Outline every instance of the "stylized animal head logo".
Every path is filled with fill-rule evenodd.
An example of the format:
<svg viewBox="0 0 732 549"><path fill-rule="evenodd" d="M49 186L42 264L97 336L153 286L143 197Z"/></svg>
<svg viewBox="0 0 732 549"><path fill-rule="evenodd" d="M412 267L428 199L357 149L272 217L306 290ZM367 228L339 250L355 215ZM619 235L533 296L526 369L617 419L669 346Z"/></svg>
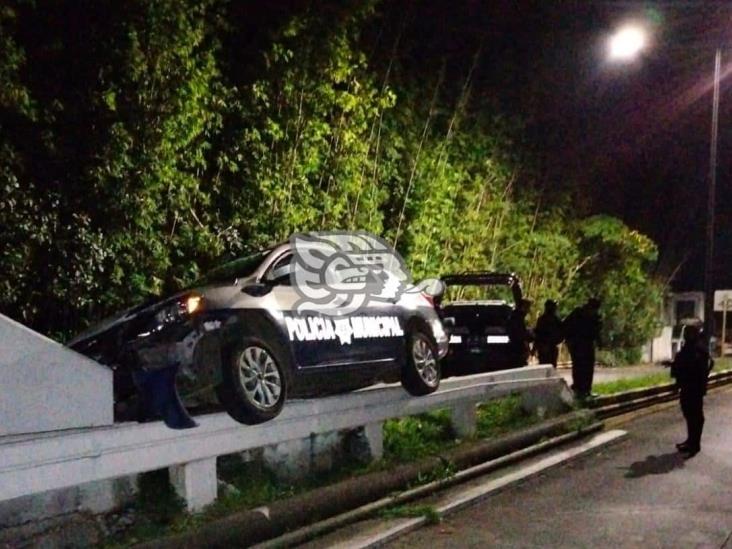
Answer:
<svg viewBox="0 0 732 549"><path fill-rule="evenodd" d="M293 248L294 267L291 271L292 284L301 297L296 306L298 312L317 310L322 313L336 315L350 314L375 303L393 301L405 291L411 282L411 276L401 256L383 239L365 232L313 232L293 235L290 240Z"/></svg>

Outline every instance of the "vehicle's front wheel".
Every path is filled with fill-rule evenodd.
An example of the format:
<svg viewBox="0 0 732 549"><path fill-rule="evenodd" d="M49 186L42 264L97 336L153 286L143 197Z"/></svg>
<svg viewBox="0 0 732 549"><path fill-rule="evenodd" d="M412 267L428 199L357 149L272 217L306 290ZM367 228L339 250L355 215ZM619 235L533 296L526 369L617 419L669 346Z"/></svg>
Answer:
<svg viewBox="0 0 732 549"><path fill-rule="evenodd" d="M272 419L280 413L287 395L288 385L286 373L282 358L274 349L259 338L245 337L237 345L224 355L222 363L222 381L216 389L219 400L229 415L239 422L246 424L258 424Z"/></svg>
<svg viewBox="0 0 732 549"><path fill-rule="evenodd" d="M434 392L440 385L441 372L436 345L431 337L421 329L414 329L407 338L407 355L401 379L402 386L412 395L421 396Z"/></svg>

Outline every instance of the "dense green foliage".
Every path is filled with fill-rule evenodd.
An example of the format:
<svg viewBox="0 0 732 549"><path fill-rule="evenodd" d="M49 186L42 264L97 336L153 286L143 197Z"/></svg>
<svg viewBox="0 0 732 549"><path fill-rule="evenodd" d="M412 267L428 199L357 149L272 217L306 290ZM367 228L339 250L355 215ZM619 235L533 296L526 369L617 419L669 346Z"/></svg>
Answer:
<svg viewBox="0 0 732 549"><path fill-rule="evenodd" d="M437 64L429 74L409 72L409 58L400 58L400 25L385 25L379 2L328 3L303 10L281 10L260 29L257 17L224 0L99 1L46 3L17 0L0 10L0 310L44 332L63 338L104 315L149 296L185 286L218 261L282 240L295 231L322 229L366 229L386 236L403 253L418 278L457 270L490 269L518 272L530 297L540 302L549 297L559 300L564 314L591 294L603 297L607 345L632 354L653 331L660 290L648 275L656 255L654 243L612 218L584 216L576 210L570 183L541 181L522 142L520 119L504 114L474 92L473 70L480 56L489 55L479 49L458 81L453 67ZM74 14L75 26L54 24L59 13ZM239 34L245 25L260 31L246 40Z"/></svg>

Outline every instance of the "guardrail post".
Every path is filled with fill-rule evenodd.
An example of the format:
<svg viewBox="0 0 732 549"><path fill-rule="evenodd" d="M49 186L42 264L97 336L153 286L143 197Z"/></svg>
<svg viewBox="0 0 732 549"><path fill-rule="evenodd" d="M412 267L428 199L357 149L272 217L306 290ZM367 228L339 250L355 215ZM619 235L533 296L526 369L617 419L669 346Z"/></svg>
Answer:
<svg viewBox="0 0 732 549"><path fill-rule="evenodd" d="M368 445L371 459L378 460L383 457L383 422L380 421L367 424L363 428L364 435Z"/></svg>
<svg viewBox="0 0 732 549"><path fill-rule="evenodd" d="M189 512L196 512L201 510L207 505L216 500L217 492L216 457L193 461L180 465L170 466L169 471L169 478L177 494L184 499Z"/></svg>
<svg viewBox="0 0 732 549"><path fill-rule="evenodd" d="M476 406L476 402L461 402L453 405L451 411L451 422L452 428L456 436L460 438L464 438L469 437L475 434L477 422Z"/></svg>

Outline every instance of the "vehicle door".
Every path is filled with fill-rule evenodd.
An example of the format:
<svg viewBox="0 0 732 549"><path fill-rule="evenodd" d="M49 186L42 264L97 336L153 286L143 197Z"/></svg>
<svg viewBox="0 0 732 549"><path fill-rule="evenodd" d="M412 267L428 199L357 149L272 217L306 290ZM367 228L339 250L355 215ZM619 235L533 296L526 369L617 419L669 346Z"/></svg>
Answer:
<svg viewBox="0 0 732 549"><path fill-rule="evenodd" d="M357 367L369 364L384 364L395 361L397 341L401 350L401 323L395 312L397 307L394 301L383 303L370 304L346 315L329 297L318 300L308 300L308 306L302 310L296 310L304 298L303 292L292 286L294 269L302 268L298 262L293 260L293 252L289 251L275 261L265 276L265 281L272 285L272 290L278 309L282 312L285 330L293 349L298 366L304 369ZM346 295L353 293L373 291L373 287L367 284L365 291L363 281L351 281L347 279L326 287L325 282L320 283L320 287L308 288L318 293L324 290L324 296Z"/></svg>
<svg viewBox="0 0 732 549"><path fill-rule="evenodd" d="M370 338L365 337L364 323L369 324L373 333L373 321L364 318L367 313L360 313L348 315L337 315L334 306L328 303L310 302L308 307L299 311L297 307L304 297L292 284L293 279L292 270L300 268L298 262L293 261L293 252L288 250L275 260L264 275L262 281L272 287L271 292L277 311L283 317L279 319L283 330L291 345L297 366L301 370L315 370L357 367L367 362L387 358L380 355L378 348L370 348Z"/></svg>

